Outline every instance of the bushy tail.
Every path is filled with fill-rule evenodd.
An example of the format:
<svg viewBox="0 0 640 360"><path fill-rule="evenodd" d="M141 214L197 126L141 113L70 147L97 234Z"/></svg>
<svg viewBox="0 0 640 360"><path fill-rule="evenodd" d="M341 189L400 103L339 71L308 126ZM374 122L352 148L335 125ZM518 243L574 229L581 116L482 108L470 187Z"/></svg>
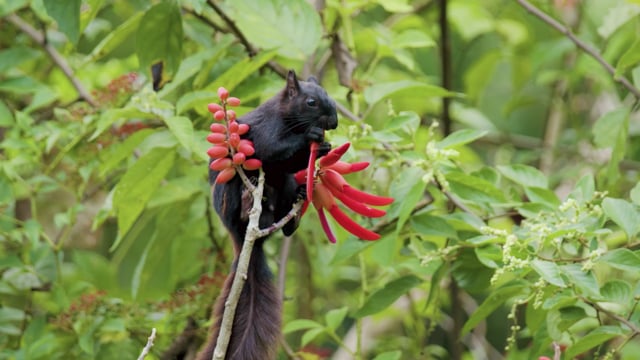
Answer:
<svg viewBox="0 0 640 360"><path fill-rule="evenodd" d="M281 299L272 281L272 275L266 263L261 240L254 247L245 284L235 314L230 342L226 354L226 360L264 360L275 359L280 336L281 322ZM235 264L234 269L226 279L223 290L216 303L214 310L215 322L210 332L210 337L197 359L201 360L210 360L216 345L224 309L235 274Z"/></svg>

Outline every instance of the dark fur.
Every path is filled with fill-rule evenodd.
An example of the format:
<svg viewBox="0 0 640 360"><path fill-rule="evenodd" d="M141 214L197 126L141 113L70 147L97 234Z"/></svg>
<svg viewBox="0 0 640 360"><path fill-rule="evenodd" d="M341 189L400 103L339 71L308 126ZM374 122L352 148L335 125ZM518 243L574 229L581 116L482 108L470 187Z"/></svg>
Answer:
<svg viewBox="0 0 640 360"><path fill-rule="evenodd" d="M308 82L298 81L294 72L289 71L286 87L278 94L238 120L251 126L245 137L253 141L256 152L255 156L262 161L265 174L265 186L260 223L261 228L267 227L287 215L300 193L299 188L292 175L307 166L310 141L322 142L318 156L328 153L330 145L324 142L324 130L337 127L337 116L334 102L312 77ZM252 255L247 279L235 315L232 334L226 359L239 360L260 360L275 359L281 324L281 300L271 280L272 276L266 262L262 246L266 238L257 239ZM230 182L214 186L213 195L214 206L234 242L235 258L232 272L225 282L223 291L214 308L215 322L208 342L197 358L203 360L210 360L215 347L225 303L234 277L237 257L245 236L248 220L247 212L251 207L251 197L247 195L239 176L235 176ZM282 228L285 235L293 234L298 224L297 219L293 219ZM210 171L210 181L212 185L218 172ZM258 173L246 172L249 179L257 179Z"/></svg>

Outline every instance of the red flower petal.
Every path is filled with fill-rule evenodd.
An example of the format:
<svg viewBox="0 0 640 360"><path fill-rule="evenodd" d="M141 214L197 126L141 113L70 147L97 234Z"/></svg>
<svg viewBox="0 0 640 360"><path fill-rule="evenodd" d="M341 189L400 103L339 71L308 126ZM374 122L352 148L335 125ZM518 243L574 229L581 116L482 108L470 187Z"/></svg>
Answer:
<svg viewBox="0 0 640 360"><path fill-rule="evenodd" d="M394 200L394 198L388 197L384 197L375 195L358 190L354 188L347 184L342 189L343 193L348 196L354 200L367 204L372 205L381 206L391 204Z"/></svg>
<svg viewBox="0 0 640 360"><path fill-rule="evenodd" d="M336 205L334 198L330 190L325 186L321 183L317 183L314 190L313 195L313 202L315 207L318 208L320 207L328 209Z"/></svg>
<svg viewBox="0 0 640 360"><path fill-rule="evenodd" d="M215 180L216 183L219 184L225 183L232 179L235 175L236 174L236 170L234 167L230 167L223 170L219 173L218 174Z"/></svg>
<svg viewBox="0 0 640 360"><path fill-rule="evenodd" d="M318 161L321 167L329 166L333 164L339 160L346 152L350 148L350 143L348 142L338 147L333 149L322 158Z"/></svg>
<svg viewBox="0 0 640 360"><path fill-rule="evenodd" d="M312 201L313 197L314 174L315 170L315 163L317 155L317 152L319 145L317 142L311 142L310 147L310 153L308 165L307 170L306 189L307 195L307 201Z"/></svg>
<svg viewBox="0 0 640 360"><path fill-rule="evenodd" d="M303 204L300 211L300 217L302 217L306 212L310 203L309 202L305 200L303 203Z"/></svg>
<svg viewBox="0 0 640 360"><path fill-rule="evenodd" d="M232 166L232 161L230 158L224 157L226 158L220 158L211 162L210 167L211 170L217 171L221 171Z"/></svg>
<svg viewBox="0 0 640 360"><path fill-rule="evenodd" d="M299 171L294 174L294 178L297 184L300 185L305 184L306 182L306 169L304 169Z"/></svg>
<svg viewBox="0 0 640 360"><path fill-rule="evenodd" d="M337 190L342 191L344 187L348 185L347 181L337 172L331 169L323 169L320 176L323 183L326 183L336 188Z"/></svg>
<svg viewBox="0 0 640 360"><path fill-rule="evenodd" d="M380 235L365 228L361 226L357 223L351 219L336 205L328 209L333 218L338 222L341 226L352 234L358 237L363 240L376 240L380 238Z"/></svg>
<svg viewBox="0 0 640 360"><path fill-rule="evenodd" d="M334 170L341 174L347 174L360 171L368 167L369 162L362 162L350 163L339 161L325 168Z"/></svg>
<svg viewBox="0 0 640 360"><path fill-rule="evenodd" d="M339 199L343 204L353 211L361 215L371 218L376 218L384 216L386 213L386 211L369 207L364 204L357 201L347 196L342 192L332 186L327 185L327 187L335 197Z"/></svg>
<svg viewBox="0 0 640 360"><path fill-rule="evenodd" d="M322 208L318 208L320 209L317 209L320 222L324 231L326 234L328 238L331 243L336 243L336 239L329 225L325 214Z"/></svg>

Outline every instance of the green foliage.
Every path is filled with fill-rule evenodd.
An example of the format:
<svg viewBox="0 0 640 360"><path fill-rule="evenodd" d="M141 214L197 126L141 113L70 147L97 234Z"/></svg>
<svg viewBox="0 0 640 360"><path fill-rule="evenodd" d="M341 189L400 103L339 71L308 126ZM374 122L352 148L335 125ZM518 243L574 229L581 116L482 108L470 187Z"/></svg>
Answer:
<svg viewBox="0 0 640 360"><path fill-rule="evenodd" d="M295 69L302 79L314 73L344 110L338 129L326 133L331 144L353 143L345 161L370 161L369 169L347 180L365 191L396 198L384 218L357 221L383 235L377 242L361 242L336 225L337 245L328 244L315 216L305 215L292 241L286 269L283 333L290 348L305 359L319 359L338 351L355 359L475 358L536 359L540 356L570 358L634 359L639 349L640 250L640 148L636 91L640 86L639 1L533 1L611 64L609 69L516 2L448 0L448 24L439 23L439 2L404 0L384 1L330 0L317 10L306 0L10 1L0 1L0 359L108 359L137 357L154 326L159 333L149 358L160 358L183 334L196 349L206 337L210 308L229 269L232 251L228 237L211 208L205 139L211 120L206 104L215 101L217 87L224 86L241 99L240 116L282 89L282 69ZM271 264L280 263L281 234L265 243ZM151 65L162 63L160 90L152 90ZM440 37L445 24L451 34L446 45ZM444 61L450 70L445 86L441 68ZM441 49L451 49L450 57L443 57Z"/></svg>

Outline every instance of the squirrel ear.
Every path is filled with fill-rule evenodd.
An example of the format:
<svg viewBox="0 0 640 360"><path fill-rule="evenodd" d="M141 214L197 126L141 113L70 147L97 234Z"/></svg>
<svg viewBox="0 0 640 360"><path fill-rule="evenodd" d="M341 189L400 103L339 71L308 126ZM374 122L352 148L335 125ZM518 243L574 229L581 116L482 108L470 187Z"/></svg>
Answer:
<svg viewBox="0 0 640 360"><path fill-rule="evenodd" d="M287 77L287 85L286 83L287 93L289 97L289 98L293 98L297 96L299 92L299 83L296 76L295 71L291 70L289 70Z"/></svg>
<svg viewBox="0 0 640 360"><path fill-rule="evenodd" d="M314 76L310 76L307 80L309 82L319 85L318 79Z"/></svg>

